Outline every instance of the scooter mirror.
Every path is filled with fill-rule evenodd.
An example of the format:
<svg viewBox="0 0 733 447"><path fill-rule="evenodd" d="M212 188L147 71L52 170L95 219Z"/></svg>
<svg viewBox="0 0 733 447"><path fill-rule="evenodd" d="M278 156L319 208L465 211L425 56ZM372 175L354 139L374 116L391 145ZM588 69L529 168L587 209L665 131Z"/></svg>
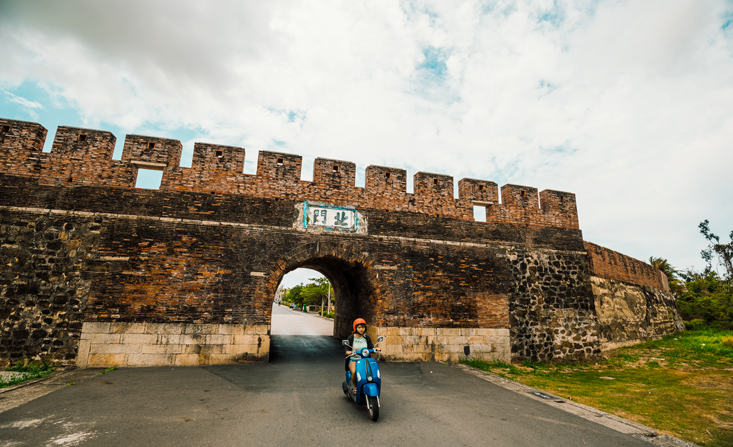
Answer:
<svg viewBox="0 0 733 447"><path fill-rule="evenodd" d="M349 346L348 340L342 340L342 345L347 346Z"/></svg>
<svg viewBox="0 0 733 447"><path fill-rule="evenodd" d="M384 337L383 336L379 336L377 340L378 343L382 342L384 339Z"/></svg>

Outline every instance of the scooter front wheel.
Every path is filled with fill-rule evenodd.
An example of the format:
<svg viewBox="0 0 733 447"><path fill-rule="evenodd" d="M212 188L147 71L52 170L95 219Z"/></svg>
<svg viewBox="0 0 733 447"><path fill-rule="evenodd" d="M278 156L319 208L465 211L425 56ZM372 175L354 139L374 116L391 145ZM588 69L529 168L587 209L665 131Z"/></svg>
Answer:
<svg viewBox="0 0 733 447"><path fill-rule="evenodd" d="M367 395L366 398L369 409L369 413L371 421L377 421L379 417L379 408L378 401L376 397Z"/></svg>

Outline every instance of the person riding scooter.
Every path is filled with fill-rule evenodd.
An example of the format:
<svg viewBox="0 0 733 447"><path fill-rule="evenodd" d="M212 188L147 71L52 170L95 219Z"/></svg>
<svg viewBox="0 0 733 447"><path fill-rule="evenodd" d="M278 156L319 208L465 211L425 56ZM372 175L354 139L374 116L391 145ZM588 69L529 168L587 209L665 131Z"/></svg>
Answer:
<svg viewBox="0 0 733 447"><path fill-rule="evenodd" d="M352 392L356 394L356 386L357 382L356 373L356 362L362 358L355 352L358 352L365 348L372 349L376 351L380 351L380 348L375 348L370 338L366 333L367 325L365 319L359 318L353 322L353 328L354 332L348 337L348 342L352 349L345 347L345 354L351 356L346 358L345 368L351 371L351 386L353 390Z"/></svg>

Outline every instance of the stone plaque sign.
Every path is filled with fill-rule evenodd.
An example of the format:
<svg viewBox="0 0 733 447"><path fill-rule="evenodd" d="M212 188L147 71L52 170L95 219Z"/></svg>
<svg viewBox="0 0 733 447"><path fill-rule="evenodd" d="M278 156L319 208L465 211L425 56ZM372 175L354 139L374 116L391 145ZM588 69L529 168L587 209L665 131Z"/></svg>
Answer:
<svg viewBox="0 0 733 447"><path fill-rule="evenodd" d="M307 229L317 227L332 231L336 231L359 232L359 213L354 209L323 204L305 202L303 208L303 228Z"/></svg>

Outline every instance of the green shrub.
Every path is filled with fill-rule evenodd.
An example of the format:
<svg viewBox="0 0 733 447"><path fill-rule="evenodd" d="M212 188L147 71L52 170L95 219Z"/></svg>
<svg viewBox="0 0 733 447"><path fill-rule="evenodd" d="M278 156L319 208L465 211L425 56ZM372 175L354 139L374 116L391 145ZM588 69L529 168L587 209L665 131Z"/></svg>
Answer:
<svg viewBox="0 0 733 447"><path fill-rule="evenodd" d="M685 286L687 290L677 297L677 304L683 320L687 321L686 328L693 330L705 327L709 327L721 330L733 330L733 286L729 281L721 280L715 272L709 272L705 274L688 274Z"/></svg>
<svg viewBox="0 0 733 447"><path fill-rule="evenodd" d="M693 320L685 322L685 329L690 331L701 330L707 328L708 326L704 320L700 319L693 319Z"/></svg>
<svg viewBox="0 0 733 447"><path fill-rule="evenodd" d="M725 347L732 348L733 348L733 336L728 336L730 337L724 337L721 341L721 345Z"/></svg>

